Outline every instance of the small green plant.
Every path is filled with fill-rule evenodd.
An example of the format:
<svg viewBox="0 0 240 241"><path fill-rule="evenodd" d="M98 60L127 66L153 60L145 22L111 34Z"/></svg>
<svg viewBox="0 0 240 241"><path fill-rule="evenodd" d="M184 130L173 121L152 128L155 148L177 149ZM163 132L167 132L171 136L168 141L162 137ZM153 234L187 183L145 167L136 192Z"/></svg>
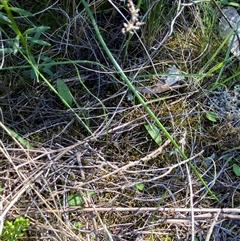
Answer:
<svg viewBox="0 0 240 241"><path fill-rule="evenodd" d="M210 111L206 113L206 118L209 120L213 122L217 122L219 118L217 114L215 112L211 111Z"/></svg>
<svg viewBox="0 0 240 241"><path fill-rule="evenodd" d="M26 230L30 225L29 220L23 217L18 217L20 218L16 218L15 221L6 221L4 226L3 229L2 236L0 237L0 241L18 241L19 239L19 238L23 237L26 231Z"/></svg>
<svg viewBox="0 0 240 241"><path fill-rule="evenodd" d="M74 227L75 229L79 229L83 227L83 226L82 222L78 221L74 223Z"/></svg>
<svg viewBox="0 0 240 241"><path fill-rule="evenodd" d="M76 194L72 194L67 197L68 201L68 205L71 206L83 206L85 202L84 199L81 194L77 193ZM96 193L93 191L89 191L88 193L90 196L91 197L95 195ZM87 194L85 193L82 195L86 196Z"/></svg>
<svg viewBox="0 0 240 241"><path fill-rule="evenodd" d="M233 170L236 176L239 177L240 177L240 166L236 164L233 164Z"/></svg>
<svg viewBox="0 0 240 241"><path fill-rule="evenodd" d="M138 191L143 191L144 189L144 184L142 183L137 183L135 186Z"/></svg>

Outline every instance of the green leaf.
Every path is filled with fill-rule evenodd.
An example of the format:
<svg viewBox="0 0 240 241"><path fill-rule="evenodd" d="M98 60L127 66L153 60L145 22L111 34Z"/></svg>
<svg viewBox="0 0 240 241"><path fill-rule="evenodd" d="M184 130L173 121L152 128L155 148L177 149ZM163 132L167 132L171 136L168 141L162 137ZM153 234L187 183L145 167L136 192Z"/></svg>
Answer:
<svg viewBox="0 0 240 241"><path fill-rule="evenodd" d="M140 183L139 183L135 185L136 189L140 191L143 191L144 188L144 184Z"/></svg>
<svg viewBox="0 0 240 241"><path fill-rule="evenodd" d="M81 194L77 193L76 194L72 194L68 196L68 205L71 206L82 206L84 204L84 200ZM89 195L91 196L95 195L95 192L93 191L89 191ZM87 194L83 194L84 196Z"/></svg>
<svg viewBox="0 0 240 241"><path fill-rule="evenodd" d="M17 13L22 16L29 17L34 15L32 13L20 8L14 7L9 7L10 10Z"/></svg>
<svg viewBox="0 0 240 241"><path fill-rule="evenodd" d="M74 223L74 228L79 229L83 227L83 224L79 221L78 221Z"/></svg>
<svg viewBox="0 0 240 241"><path fill-rule="evenodd" d="M84 200L80 194L72 194L68 196L68 205L71 206L82 206L84 204Z"/></svg>
<svg viewBox="0 0 240 241"><path fill-rule="evenodd" d="M211 111L210 111L206 113L206 118L209 120L213 122L217 122L219 118L217 114L215 112Z"/></svg>
<svg viewBox="0 0 240 241"><path fill-rule="evenodd" d="M6 24L10 25L11 23L10 19L5 15L2 13L0 13L0 23L2 24Z"/></svg>
<svg viewBox="0 0 240 241"><path fill-rule="evenodd" d="M54 60L46 56L43 55L39 58L44 62L41 64L44 64L44 66L42 70L44 70L42 71L46 73L50 76L52 76L55 74L51 71L51 67L52 67L54 63L56 63Z"/></svg>
<svg viewBox="0 0 240 241"><path fill-rule="evenodd" d="M236 164L233 164L233 170L236 176L240 177L240 166Z"/></svg>
<svg viewBox="0 0 240 241"><path fill-rule="evenodd" d="M23 35L26 36L28 41L31 42L30 47L31 49L35 43L36 44L37 44L45 46L51 46L48 42L41 40L40 39L41 34L45 31L51 28L47 26L38 26L40 27L31 28L27 29L24 33ZM28 36L32 34L34 34L33 38Z"/></svg>
<svg viewBox="0 0 240 241"><path fill-rule="evenodd" d="M28 35L38 33L42 34L41 33L45 32L45 31L50 29L50 27L46 26L40 26L38 27L30 28L26 30L23 34L24 35Z"/></svg>
<svg viewBox="0 0 240 241"><path fill-rule="evenodd" d="M161 136L160 131L154 124L148 123L144 125L146 129L154 141L160 146L162 144L162 140Z"/></svg>
<svg viewBox="0 0 240 241"><path fill-rule="evenodd" d="M2 53L7 54L11 54L15 51L11 48L3 48L5 49L0 49L0 54L4 54Z"/></svg>
<svg viewBox="0 0 240 241"><path fill-rule="evenodd" d="M236 7L240 7L240 4L235 2L229 2L228 5L231 6Z"/></svg>
<svg viewBox="0 0 240 241"><path fill-rule="evenodd" d="M32 38L28 38L28 40L32 43L33 43L44 46L49 46L47 47L51 46L49 43L43 40L36 39Z"/></svg>
<svg viewBox="0 0 240 241"><path fill-rule="evenodd" d="M57 81L57 86L58 92L62 99L70 106L72 106L72 104L73 100L72 95L68 87L64 82L63 80L59 79Z"/></svg>

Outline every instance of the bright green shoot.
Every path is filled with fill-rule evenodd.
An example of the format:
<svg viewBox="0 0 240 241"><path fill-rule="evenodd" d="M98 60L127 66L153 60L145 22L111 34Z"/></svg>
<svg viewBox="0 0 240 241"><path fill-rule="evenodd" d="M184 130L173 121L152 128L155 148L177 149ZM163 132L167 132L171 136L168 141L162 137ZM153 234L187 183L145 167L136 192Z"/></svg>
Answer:
<svg viewBox="0 0 240 241"><path fill-rule="evenodd" d="M20 218L17 218L13 221L5 221L5 224L3 228L2 236L0 237L0 241L17 241L22 237L23 237L26 231L26 230L30 225L30 224L29 220L23 217L18 217Z"/></svg>

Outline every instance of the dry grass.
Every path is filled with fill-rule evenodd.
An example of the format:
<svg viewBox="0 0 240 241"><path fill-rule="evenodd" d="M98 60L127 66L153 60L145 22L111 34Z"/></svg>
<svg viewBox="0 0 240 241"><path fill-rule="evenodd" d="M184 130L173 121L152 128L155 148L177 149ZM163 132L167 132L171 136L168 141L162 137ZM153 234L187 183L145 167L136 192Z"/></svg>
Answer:
<svg viewBox="0 0 240 241"><path fill-rule="evenodd" d="M130 100L126 86L118 77L98 43L88 19L82 12L75 12L75 16L69 15L75 2L67 10L68 25L62 27L46 37L52 44L51 52L57 58L62 56L74 60L78 59L100 62L101 66L90 64L78 64L79 70L86 86L96 98L88 94L76 78L77 74L70 64L57 67L54 82L58 78L65 79L82 109L75 109L95 134L91 137L70 111L65 108L43 83L33 84L23 80L20 74L10 70L4 74L10 77L1 80L1 90L0 105L3 113L1 133L0 175L2 210L0 221L6 219L11 220L21 216L27 217L31 224L23 240L98 240L140 241L171 240L212 240L239 240L240 198L239 178L232 172L232 163L239 163L240 147L239 111L235 115L223 116L224 108L217 109L213 99L218 94L207 90L214 78L214 74L200 82L194 74L204 66L201 62L209 58L217 41L210 43L216 36L208 36L207 42L196 10L192 5L176 20L175 30L166 40L150 64L147 56L135 35L129 43L127 59L123 57L126 47L122 43L124 36L121 31L122 27L119 22L121 18L116 11L96 15L99 25L108 45L115 57L120 63L124 60L125 71L131 76L135 76L134 83L138 86L156 84L156 79L152 77L152 72L165 73L170 65L174 64L187 73L187 86L158 94L147 94L143 96L151 108L182 148L191 158L184 160L163 135L163 144L159 146L151 139L143 125L150 119L142 107ZM219 202L211 198L200 182L188 167L188 162L192 162L208 185L219 198ZM29 151L4 131L4 124L23 136L35 147ZM69 206L67 200L71 194L81 194L84 200L83 206ZM206 119L206 113L210 110L216 111L221 119L215 123ZM162 40L169 31L169 23L166 18L166 25L162 24ZM92 6L97 13L105 8L97 0ZM233 74L235 63L226 69L226 75ZM143 191L136 188L139 183L144 185ZM234 96L231 86L225 91ZM94 191L94 196L89 195L89 191Z"/></svg>

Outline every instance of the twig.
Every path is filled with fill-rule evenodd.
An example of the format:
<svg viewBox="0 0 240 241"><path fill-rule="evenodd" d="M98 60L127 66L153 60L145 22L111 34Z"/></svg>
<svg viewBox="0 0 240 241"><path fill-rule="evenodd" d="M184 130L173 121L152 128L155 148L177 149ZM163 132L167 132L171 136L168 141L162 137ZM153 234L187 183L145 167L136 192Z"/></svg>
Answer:
<svg viewBox="0 0 240 241"><path fill-rule="evenodd" d="M10 203L1 214L0 217L0 222L3 222L6 215L11 208L19 199L24 192L29 188L30 184L26 184L26 185L22 187L22 188L16 195L12 200Z"/></svg>
<svg viewBox="0 0 240 241"><path fill-rule="evenodd" d="M213 229L218 219L220 213L220 209L215 216L215 217L208 231L205 241L209 241L210 240Z"/></svg>
<svg viewBox="0 0 240 241"><path fill-rule="evenodd" d="M103 212L153 212L172 213L176 212L185 213L192 213L190 212L199 213L208 213L206 214L200 214L195 216L195 219L198 219L213 218L213 213L218 213L220 210L220 217L231 219L233 219L240 220L240 212L240 208L222 208L224 209L218 208L192 208L194 209L188 208L177 208L145 207L111 207L107 208L101 207L93 207L95 208L88 207L84 208L78 207L70 207L70 208L63 210L57 210L59 212L77 212L75 211L84 212L90 212L94 211ZM44 209L44 211L49 212L55 212L57 211L53 209ZM229 213L237 213L238 215L228 214Z"/></svg>

